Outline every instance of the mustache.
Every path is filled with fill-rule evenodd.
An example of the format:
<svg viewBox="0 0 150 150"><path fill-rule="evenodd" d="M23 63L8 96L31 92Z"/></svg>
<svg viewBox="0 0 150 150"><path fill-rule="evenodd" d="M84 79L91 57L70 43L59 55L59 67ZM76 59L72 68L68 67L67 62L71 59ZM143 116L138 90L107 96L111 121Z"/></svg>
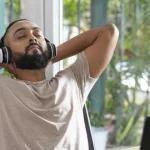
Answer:
<svg viewBox="0 0 150 150"><path fill-rule="evenodd" d="M25 49L26 54L28 52L30 47L34 45L34 46L38 46L39 50L41 50L41 52L43 52L43 48L38 44L36 43L33 43L29 44Z"/></svg>

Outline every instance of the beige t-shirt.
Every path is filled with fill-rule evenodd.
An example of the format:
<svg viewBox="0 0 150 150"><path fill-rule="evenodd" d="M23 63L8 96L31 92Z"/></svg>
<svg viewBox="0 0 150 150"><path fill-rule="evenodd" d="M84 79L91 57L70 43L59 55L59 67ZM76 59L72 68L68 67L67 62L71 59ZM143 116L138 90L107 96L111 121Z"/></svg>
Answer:
<svg viewBox="0 0 150 150"><path fill-rule="evenodd" d="M82 109L88 95L96 80L90 77L89 73L88 62L83 51L78 57L76 62L70 67L64 70L59 72L55 77L50 80L45 80L37 82L24 81L20 80L14 80L0 74L0 150L88 150L88 144Z"/></svg>

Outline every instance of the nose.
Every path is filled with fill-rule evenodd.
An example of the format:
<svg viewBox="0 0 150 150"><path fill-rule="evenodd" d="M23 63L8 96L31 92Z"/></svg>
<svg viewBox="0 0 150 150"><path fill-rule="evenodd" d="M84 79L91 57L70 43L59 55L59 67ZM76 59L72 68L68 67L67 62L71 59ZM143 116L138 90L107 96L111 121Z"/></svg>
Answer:
<svg viewBox="0 0 150 150"><path fill-rule="evenodd" d="M31 37L30 35L29 43L37 43L37 40L35 36L33 34Z"/></svg>

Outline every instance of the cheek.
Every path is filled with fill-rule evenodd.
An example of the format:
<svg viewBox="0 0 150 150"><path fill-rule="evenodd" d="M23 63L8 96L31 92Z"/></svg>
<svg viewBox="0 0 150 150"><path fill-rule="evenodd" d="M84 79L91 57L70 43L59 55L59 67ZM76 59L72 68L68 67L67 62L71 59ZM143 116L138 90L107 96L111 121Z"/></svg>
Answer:
<svg viewBox="0 0 150 150"><path fill-rule="evenodd" d="M44 40L40 45L41 45L44 51L48 50L47 49L47 44Z"/></svg>
<svg viewBox="0 0 150 150"><path fill-rule="evenodd" d="M15 43L15 42L11 44L10 47L10 48L12 52L25 52L25 49L27 45L24 44L20 42L21 43Z"/></svg>

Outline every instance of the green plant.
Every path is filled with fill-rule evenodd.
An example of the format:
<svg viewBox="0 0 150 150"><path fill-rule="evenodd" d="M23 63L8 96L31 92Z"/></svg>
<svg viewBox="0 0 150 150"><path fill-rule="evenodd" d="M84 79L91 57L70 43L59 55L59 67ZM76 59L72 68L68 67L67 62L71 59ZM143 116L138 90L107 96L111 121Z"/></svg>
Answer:
<svg viewBox="0 0 150 150"><path fill-rule="evenodd" d="M11 15L13 15L14 20L15 20L20 18L21 10L20 4L20 0L14 0L13 4L10 4L13 2L10 0L6 0L5 4L6 8L8 11L8 16L6 17L10 18L8 20L9 22L8 23L12 22L11 21L10 17L11 19ZM9 77L13 79L16 79L13 74L11 74L6 70L1 67L0 66L0 70L1 74L2 74ZM10 6L12 5L14 10L14 14L11 14L10 10Z"/></svg>
<svg viewBox="0 0 150 150"><path fill-rule="evenodd" d="M112 141L111 142L112 145L135 145L139 144L140 140L140 135L139 130L142 126L144 117L149 114L149 101L150 69L150 65L148 45L150 36L150 27L148 22L150 21L148 16L149 8L149 4L148 0L139 0L125 1L113 0L109 2L108 15L109 13L111 17L108 16L109 21L115 22L116 25L121 29L122 25L122 17L124 16L125 21L123 25L124 26L124 30L120 30L120 37L116 51L112 60L110 64L107 69L106 90L106 94L105 113L114 114L116 117L114 133L111 136ZM117 18L118 14L121 14L121 19ZM141 94L144 96L137 96Z"/></svg>
<svg viewBox="0 0 150 150"><path fill-rule="evenodd" d="M102 117L100 116L102 115L97 112L92 111L91 107L91 103L88 99L86 102L86 103L89 115L91 125L97 127L104 127L108 124L109 120L108 121L105 117L105 119Z"/></svg>
<svg viewBox="0 0 150 150"><path fill-rule="evenodd" d="M8 17L7 15L8 19L8 23L9 22L13 21L10 19L14 18L12 19L16 20L20 18L21 11L20 0L13 0L13 4L12 5L12 0L6 0L5 5L8 12ZM12 15L12 12L9 11L12 9L11 7L13 7L13 13Z"/></svg>

